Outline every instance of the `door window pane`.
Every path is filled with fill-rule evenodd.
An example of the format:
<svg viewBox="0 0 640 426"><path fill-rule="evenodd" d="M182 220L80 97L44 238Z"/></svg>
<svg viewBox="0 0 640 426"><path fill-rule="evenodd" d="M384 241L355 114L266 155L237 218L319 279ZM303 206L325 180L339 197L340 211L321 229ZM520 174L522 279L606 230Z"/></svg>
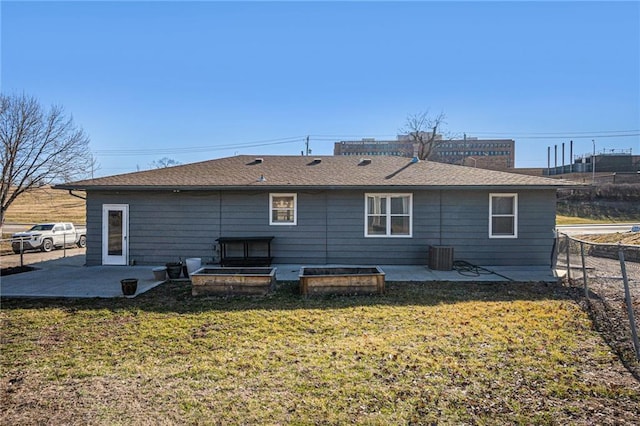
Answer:
<svg viewBox="0 0 640 426"><path fill-rule="evenodd" d="M122 242L123 236L123 222L122 211L116 210L109 210L108 215L108 255L121 256L123 253L123 246Z"/></svg>

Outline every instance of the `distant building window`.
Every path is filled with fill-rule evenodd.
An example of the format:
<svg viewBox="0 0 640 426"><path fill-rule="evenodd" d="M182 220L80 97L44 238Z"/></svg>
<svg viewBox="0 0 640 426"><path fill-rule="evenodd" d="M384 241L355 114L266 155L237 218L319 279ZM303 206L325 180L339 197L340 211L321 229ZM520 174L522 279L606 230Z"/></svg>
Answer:
<svg viewBox="0 0 640 426"><path fill-rule="evenodd" d="M365 194L365 237L412 237L412 194L371 194Z"/></svg>
<svg viewBox="0 0 640 426"><path fill-rule="evenodd" d="M490 194L489 223L489 238L517 238L517 211L518 209L517 194Z"/></svg>
<svg viewBox="0 0 640 426"><path fill-rule="evenodd" d="M297 194L284 194L272 193L270 196L270 225L296 225L297 221Z"/></svg>

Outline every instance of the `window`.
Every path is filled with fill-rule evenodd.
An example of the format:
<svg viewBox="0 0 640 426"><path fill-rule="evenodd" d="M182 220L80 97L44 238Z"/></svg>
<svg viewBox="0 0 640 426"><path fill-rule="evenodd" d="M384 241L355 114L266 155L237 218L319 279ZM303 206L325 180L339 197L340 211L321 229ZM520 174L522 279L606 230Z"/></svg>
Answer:
<svg viewBox="0 0 640 426"><path fill-rule="evenodd" d="M297 221L297 194L270 194L270 225L296 225Z"/></svg>
<svg viewBox="0 0 640 426"><path fill-rule="evenodd" d="M490 211L489 234L489 238L517 238L517 194L490 194Z"/></svg>
<svg viewBox="0 0 640 426"><path fill-rule="evenodd" d="M365 237L412 237L412 194L365 194Z"/></svg>

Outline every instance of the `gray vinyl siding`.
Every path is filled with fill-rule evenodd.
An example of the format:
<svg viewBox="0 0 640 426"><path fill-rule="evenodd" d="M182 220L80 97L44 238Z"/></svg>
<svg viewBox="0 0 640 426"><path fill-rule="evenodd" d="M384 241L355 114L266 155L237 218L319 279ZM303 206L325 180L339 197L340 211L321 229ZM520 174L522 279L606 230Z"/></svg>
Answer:
<svg viewBox="0 0 640 426"><path fill-rule="evenodd" d="M401 237L388 238L382 237L365 237L365 191L334 192L329 196L328 211L329 222L327 243L329 248L327 263L334 264L413 264L420 263L420 253L424 251L424 243L418 239ZM414 218L416 213L415 204L416 195L414 192Z"/></svg>
<svg viewBox="0 0 640 426"><path fill-rule="evenodd" d="M443 193L442 201L442 245L454 247L455 259L467 261L474 264L483 265L550 265L553 242L553 230L555 226L555 189L546 191L518 191L518 238L489 238L489 191L484 192L468 191ZM510 193L514 191L492 191L492 193Z"/></svg>
<svg viewBox="0 0 640 426"><path fill-rule="evenodd" d="M102 264L102 204L129 204L129 262L134 261L138 264L161 265L167 262L177 261L180 256L183 260L189 257L202 257L204 261L210 262L214 256L215 240L219 235L220 216L219 211L219 193L215 192L182 192L178 193L166 192L123 192L119 194L106 192L92 192L87 198L87 220L88 224L87 247L87 265Z"/></svg>
<svg viewBox="0 0 640 426"><path fill-rule="evenodd" d="M86 264L89 266L102 265L102 259L102 204L100 195L92 191L86 191L86 225L87 229Z"/></svg>
<svg viewBox="0 0 640 426"><path fill-rule="evenodd" d="M269 191L241 191L123 192L117 193L90 191L87 198L88 245L87 265L101 264L101 224L103 204L129 204L129 258L139 264L159 265L182 258L201 257L204 262L217 261L218 255L215 240L222 236L275 236L271 248L275 263L312 264L426 264L429 245L453 245L455 258L480 265L550 265L550 260L555 222L555 189L518 191L518 239L489 239L489 193L511 193L516 191L460 190L398 191L413 194L413 236L409 238L364 238L365 211L364 194L372 191L359 190L297 191L297 225L269 225ZM288 194L296 191L280 191Z"/></svg>

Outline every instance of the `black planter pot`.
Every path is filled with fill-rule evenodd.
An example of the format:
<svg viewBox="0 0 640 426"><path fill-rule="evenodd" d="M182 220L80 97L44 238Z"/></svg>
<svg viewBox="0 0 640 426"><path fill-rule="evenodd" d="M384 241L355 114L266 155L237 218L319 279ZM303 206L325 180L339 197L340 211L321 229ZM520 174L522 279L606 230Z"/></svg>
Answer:
<svg viewBox="0 0 640 426"><path fill-rule="evenodd" d="M167 274L170 280L171 279L177 279L179 278L182 271L183 265L180 263L168 263L166 264L167 270Z"/></svg>
<svg viewBox="0 0 640 426"><path fill-rule="evenodd" d="M134 278L129 278L127 279L122 279L121 282L122 291L125 296L128 296L136 294L138 279Z"/></svg>

